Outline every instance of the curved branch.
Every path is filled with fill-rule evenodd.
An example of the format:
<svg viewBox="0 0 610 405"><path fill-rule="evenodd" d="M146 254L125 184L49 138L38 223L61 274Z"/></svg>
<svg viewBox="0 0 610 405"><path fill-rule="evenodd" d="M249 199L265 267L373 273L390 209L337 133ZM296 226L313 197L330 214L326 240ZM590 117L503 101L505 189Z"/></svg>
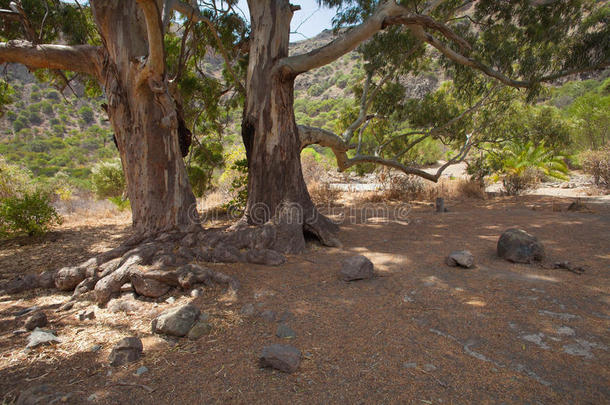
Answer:
<svg viewBox="0 0 610 405"><path fill-rule="evenodd" d="M165 61L163 35L163 30L161 16L157 3L153 0L137 0L138 3L143 11L145 17L147 32L149 53L145 68L152 73L163 76L165 72Z"/></svg>
<svg viewBox="0 0 610 405"><path fill-rule="evenodd" d="M210 19L206 18L199 10L194 7L179 0L177 0L172 3L173 9L184 15L185 17L194 22L204 22L210 30L216 42L227 67L228 71L239 90L243 93L245 93L245 87L238 79L232 67L228 53L224 46L216 28Z"/></svg>
<svg viewBox="0 0 610 405"><path fill-rule="evenodd" d="M84 45L69 46L65 45L56 45L48 44L34 45L26 41L14 40L0 44L0 63L19 63L33 69L43 68L50 69L56 69L87 73L97 78L100 78L100 69L101 65L100 48L96 46Z"/></svg>

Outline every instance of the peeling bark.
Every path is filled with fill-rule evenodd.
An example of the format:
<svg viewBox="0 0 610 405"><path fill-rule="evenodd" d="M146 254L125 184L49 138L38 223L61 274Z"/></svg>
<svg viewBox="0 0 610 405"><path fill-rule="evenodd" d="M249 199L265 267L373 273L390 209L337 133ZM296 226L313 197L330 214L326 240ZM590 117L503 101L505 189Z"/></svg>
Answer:
<svg viewBox="0 0 610 405"><path fill-rule="evenodd" d="M242 126L242 135L248 159L249 171L248 198L246 217L248 223L254 225L273 223L281 235L273 248L284 253L299 253L305 248L304 231L314 234L326 245L335 246L340 244L334 235L338 230L337 226L318 212L311 200L303 178L300 161L301 143L294 115L294 74L278 68L278 61L288 56L289 33L293 9L287 0L249 0L252 26L249 61L246 85L246 98Z"/></svg>

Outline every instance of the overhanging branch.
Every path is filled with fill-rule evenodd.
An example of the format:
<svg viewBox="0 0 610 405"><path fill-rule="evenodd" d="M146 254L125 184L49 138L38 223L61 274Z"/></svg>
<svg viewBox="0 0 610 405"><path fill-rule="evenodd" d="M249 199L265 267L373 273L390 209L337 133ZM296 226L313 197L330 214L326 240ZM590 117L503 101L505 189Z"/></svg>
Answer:
<svg viewBox="0 0 610 405"><path fill-rule="evenodd" d="M99 78L99 69L101 65L100 48L95 46L85 45L79 45L73 46L46 44L34 45L26 41L14 40L0 44L0 63L19 63L33 69L45 68L46 69L55 69L86 73Z"/></svg>

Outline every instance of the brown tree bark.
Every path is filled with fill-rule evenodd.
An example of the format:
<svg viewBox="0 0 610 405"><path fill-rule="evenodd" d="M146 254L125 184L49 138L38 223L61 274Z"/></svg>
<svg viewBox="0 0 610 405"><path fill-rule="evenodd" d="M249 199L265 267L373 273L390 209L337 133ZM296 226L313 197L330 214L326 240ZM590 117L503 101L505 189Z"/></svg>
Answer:
<svg viewBox="0 0 610 405"><path fill-rule="evenodd" d="M178 140L178 118L176 105L169 92L165 71L160 13L162 2L158 0L130 1L95 1L90 2L94 16L105 45L101 82L108 98L108 112L115 133L127 183L127 191L131 206L134 231L143 236L176 229L185 229L196 219L195 198L190 187Z"/></svg>
<svg viewBox="0 0 610 405"><path fill-rule="evenodd" d="M278 61L288 56L289 34L293 8L287 0L248 0L251 18L251 33L249 63L246 85L246 100L242 124L242 135L247 154L249 169L248 199L245 217L250 225L261 225L270 221L278 227L279 235L275 248L286 253L297 253L304 249L304 232L312 233L324 244L334 246L340 244L334 235L338 231L338 227L318 211L311 200L303 178L300 160L301 143L294 115L294 84L295 74L279 67Z"/></svg>

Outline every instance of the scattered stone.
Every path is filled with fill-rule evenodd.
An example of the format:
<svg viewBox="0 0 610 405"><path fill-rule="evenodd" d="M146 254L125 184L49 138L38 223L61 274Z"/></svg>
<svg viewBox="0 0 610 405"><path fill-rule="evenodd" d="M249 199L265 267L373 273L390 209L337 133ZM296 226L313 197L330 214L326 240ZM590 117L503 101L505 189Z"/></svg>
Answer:
<svg viewBox="0 0 610 405"><path fill-rule="evenodd" d="M130 299L125 297L126 298L121 298L113 299L107 304L107 308L110 312L114 313L123 312L134 312L138 310L137 305L134 301Z"/></svg>
<svg viewBox="0 0 610 405"><path fill-rule="evenodd" d="M133 287L132 283L127 283L122 286L121 287L120 292L123 293L133 292L134 291L134 287Z"/></svg>
<svg viewBox="0 0 610 405"><path fill-rule="evenodd" d="M92 394L86 399L90 402L94 402L98 400L98 396L95 392L94 394Z"/></svg>
<svg viewBox="0 0 610 405"><path fill-rule="evenodd" d="M166 299L165 302L167 302L169 304L173 304L175 302L175 298L174 297L170 297Z"/></svg>
<svg viewBox="0 0 610 405"><path fill-rule="evenodd" d="M296 332L286 324L284 323L280 323L282 324L279 324L277 329L276 336L280 338L284 338L288 339L292 338L296 338Z"/></svg>
<svg viewBox="0 0 610 405"><path fill-rule="evenodd" d="M463 251L455 251L450 254L446 259L446 265L453 267L459 266L467 268L471 268L474 264L474 257L470 251L465 250Z"/></svg>
<svg viewBox="0 0 610 405"><path fill-rule="evenodd" d="M148 372L150 370L146 367L144 366L142 366L138 368L134 374L136 376L141 376L143 374Z"/></svg>
<svg viewBox="0 0 610 405"><path fill-rule="evenodd" d="M26 319L25 324L25 329L29 331L36 329L34 328L39 328L43 327L47 325L48 321L47 317L45 313L41 311L35 313Z"/></svg>
<svg viewBox="0 0 610 405"><path fill-rule="evenodd" d="M84 264L72 267L65 267L59 270L55 276L54 280L56 288L60 290L67 291L75 290L73 289L86 278L87 268L88 262L84 263Z"/></svg>
<svg viewBox="0 0 610 405"><path fill-rule="evenodd" d="M340 274L341 278L345 281L351 281L365 279L371 279L374 275L374 267L372 262L366 257L361 255L358 255L345 259L342 264L342 268Z"/></svg>
<svg viewBox="0 0 610 405"><path fill-rule="evenodd" d="M287 311L283 311L278 317L277 321L283 323L290 321L293 319L294 319L294 315L291 312Z"/></svg>
<svg viewBox="0 0 610 405"><path fill-rule="evenodd" d="M546 310L539 310L538 312L539 314L561 319L562 320L568 320L580 318L580 316L574 314L564 313L559 313Z"/></svg>
<svg viewBox="0 0 610 405"><path fill-rule="evenodd" d="M191 297L196 298L203 296L203 291L200 289L193 289L190 294Z"/></svg>
<svg viewBox="0 0 610 405"><path fill-rule="evenodd" d="M430 363L428 363L423 366L424 371L431 372L437 369L437 367Z"/></svg>
<svg viewBox="0 0 610 405"><path fill-rule="evenodd" d="M560 335L574 336L575 334L575 333L574 329L571 328L566 326L562 326L562 327L557 328L556 333Z"/></svg>
<svg viewBox="0 0 610 405"><path fill-rule="evenodd" d="M171 309L162 313L152 321L152 332L157 333L181 337L186 336L195 323L198 319L200 314L200 310L192 305L189 304L181 307Z"/></svg>
<svg viewBox="0 0 610 405"><path fill-rule="evenodd" d="M564 269L579 275L583 274L585 272L585 268L571 264L569 261L564 261L562 262L555 262L552 267L554 269Z"/></svg>
<svg viewBox="0 0 610 405"><path fill-rule="evenodd" d="M246 252L245 257L245 261L249 263L256 264L266 265L271 266L278 266L284 264L286 260L285 256L278 252L274 250L266 249L251 249Z"/></svg>
<svg viewBox="0 0 610 405"><path fill-rule="evenodd" d="M109 357L110 366L119 366L131 362L137 361L141 357L143 349L142 341L136 337L127 337L118 342L116 346L112 350Z"/></svg>
<svg viewBox="0 0 610 405"><path fill-rule="evenodd" d="M260 365L263 367L271 367L287 373L291 373L297 370L300 363L301 355L300 351L295 347L288 345L273 344L269 346L264 347L260 359Z"/></svg>
<svg viewBox="0 0 610 405"><path fill-rule="evenodd" d="M244 305L243 305L240 310L240 314L243 316L249 317L254 315L255 313L255 308L253 304L252 303L248 303Z"/></svg>
<svg viewBox="0 0 610 405"><path fill-rule="evenodd" d="M497 249L498 256L512 262L519 263L530 263L533 261L541 261L545 256L543 244L534 236L521 229L512 228L505 231L498 240Z"/></svg>
<svg viewBox="0 0 610 405"><path fill-rule="evenodd" d="M19 310L16 314L15 312L15 317L19 317L38 310L41 309L37 306L33 306L23 309Z"/></svg>
<svg viewBox="0 0 610 405"><path fill-rule="evenodd" d="M417 368L417 363L415 362L405 362L404 364L403 362L403 367L408 369Z"/></svg>
<svg viewBox="0 0 610 405"><path fill-rule="evenodd" d="M91 352L97 352L102 349L102 345L96 344L97 345L93 345L90 349Z"/></svg>
<svg viewBox="0 0 610 405"><path fill-rule="evenodd" d="M86 309L84 310L79 312L77 315L78 320L81 321L90 320L95 319L96 315L95 316L95 311L92 309Z"/></svg>
<svg viewBox="0 0 610 405"><path fill-rule="evenodd" d="M155 298L159 297L165 294L170 290L170 286L166 284L153 279L143 277L139 274L135 273L131 275L131 283L135 291L140 295L148 297Z"/></svg>
<svg viewBox="0 0 610 405"><path fill-rule="evenodd" d="M59 402L66 402L62 400L65 395L62 393L53 392L52 388L45 384L42 385L34 386L24 391L22 391L14 405L44 405Z"/></svg>
<svg viewBox="0 0 610 405"><path fill-rule="evenodd" d="M541 348L547 350L551 348L547 345L547 344L543 342L543 338L546 336L542 333L538 333L536 334L532 334L521 336L522 339L535 344Z"/></svg>
<svg viewBox="0 0 610 405"><path fill-rule="evenodd" d="M56 336L55 331L48 330L44 330L36 327L28 337L28 341L26 349L31 349L36 347L40 345L58 343L62 341Z"/></svg>
<svg viewBox="0 0 610 405"><path fill-rule="evenodd" d="M261 311L260 317L269 322L271 322L275 321L276 317L276 313L274 311L270 310L266 310L262 312Z"/></svg>
<svg viewBox="0 0 610 405"><path fill-rule="evenodd" d="M189 331L187 337L191 340L197 340L201 338L201 337L210 333L212 329L212 327L207 321L203 320L198 320Z"/></svg>
<svg viewBox="0 0 610 405"><path fill-rule="evenodd" d="M57 312L67 311L72 309L74 305L74 301L68 301L60 306L56 311Z"/></svg>

